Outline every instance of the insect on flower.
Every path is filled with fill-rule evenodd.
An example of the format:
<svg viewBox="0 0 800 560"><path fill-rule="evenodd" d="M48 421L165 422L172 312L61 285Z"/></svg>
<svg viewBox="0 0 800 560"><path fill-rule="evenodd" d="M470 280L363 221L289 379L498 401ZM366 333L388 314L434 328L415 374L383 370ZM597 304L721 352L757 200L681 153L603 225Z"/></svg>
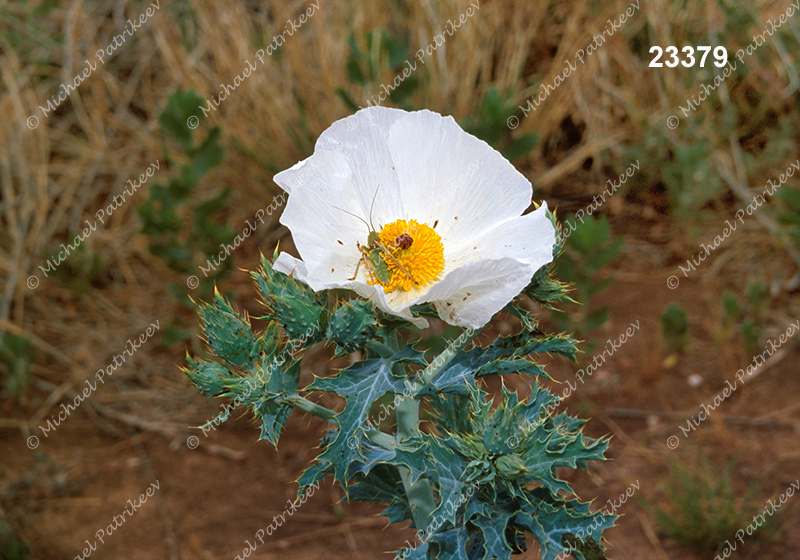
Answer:
<svg viewBox="0 0 800 560"><path fill-rule="evenodd" d="M354 274L349 280L353 281L357 278L359 267L363 263L372 285L380 284L384 285L390 283L392 279L392 273L386 263L390 261L418 287L419 284L402 264L398 262L388 247L381 242L380 235L372 224L372 211L378 190L376 190L370 210L369 224L362 218L352 213L337 207L334 207L356 217L367 225L369 232L366 246L361 245L357 240L356 244L361 256ZM394 240L394 246L403 249L408 249L412 244L413 240L408 233L403 233Z"/></svg>

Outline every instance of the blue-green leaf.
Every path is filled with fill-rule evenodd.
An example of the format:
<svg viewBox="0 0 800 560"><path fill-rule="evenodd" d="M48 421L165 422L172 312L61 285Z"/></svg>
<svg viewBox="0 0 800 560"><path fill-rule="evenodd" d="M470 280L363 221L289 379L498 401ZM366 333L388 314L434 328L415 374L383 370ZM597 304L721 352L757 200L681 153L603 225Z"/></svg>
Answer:
<svg viewBox="0 0 800 560"><path fill-rule="evenodd" d="M600 512L590 513L588 504L572 500L566 502L555 499L543 489L537 489L529 493L533 499L519 502L519 510L513 521L533 533L539 544L542 552L541 560L554 560L558 555L566 550L563 541L565 535L571 535L579 541L588 544L587 537L591 537L596 544L602 541L602 531L613 526L618 516L604 514ZM580 560L586 560L581 550L575 550L571 553Z"/></svg>
<svg viewBox="0 0 800 560"><path fill-rule="evenodd" d="M334 392L346 398L347 402L345 408L335 417L339 427L335 440L328 445L317 460L332 463L336 481L347 488L347 475L354 461L365 461L360 445L353 443L360 442L373 403L388 393L403 393L405 377L396 376L393 371L395 363L420 363L422 359L421 353L408 346L391 358L376 358L360 362L342 370L335 378L316 378L306 389Z"/></svg>

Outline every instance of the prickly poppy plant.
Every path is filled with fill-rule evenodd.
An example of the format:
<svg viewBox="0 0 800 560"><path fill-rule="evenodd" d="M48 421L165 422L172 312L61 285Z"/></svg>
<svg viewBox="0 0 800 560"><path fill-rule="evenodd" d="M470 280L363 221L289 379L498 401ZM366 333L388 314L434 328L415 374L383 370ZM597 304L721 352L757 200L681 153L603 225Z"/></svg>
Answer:
<svg viewBox="0 0 800 560"><path fill-rule="evenodd" d="M267 327L260 333L220 295L197 307L213 360L189 358L185 372L205 396L230 398L251 410L261 423L261 437L276 445L293 409L325 419L329 424L315 462L300 476L298 497L329 475L344 488L347 500L382 502L389 522L413 526L417 537L396 553L398 558L467 560L507 558L525 551L532 536L545 560L571 555L579 560L603 560L602 535L617 517L592 511L558 475L558 468L587 468L589 460L602 460L609 441L583 436L583 420L551 412L559 400L537 382L549 378L534 356L546 352L575 360L577 342L567 335L540 332L529 302L548 307L567 299L566 286L553 277L549 263L561 252L563 238L554 215L543 204L525 215L533 193L529 182L487 144L463 132L453 120L427 111L413 112L374 107L337 122L319 138L313 155L274 177L289 196L281 221L290 229L301 259L276 251L271 262L262 256L260 270L251 273L266 309ZM305 351L319 343L332 347L336 356L355 356L350 366L300 387L300 364ZM437 356L428 356L420 347L422 332L432 317L465 329ZM504 388L498 406L484 388L485 377L511 374L534 377L531 393L526 399ZM482 345L476 341L482 327L498 312L519 318L520 332ZM309 399L313 392L330 392L344 398L339 411ZM388 430L376 419L379 405L395 414Z"/></svg>

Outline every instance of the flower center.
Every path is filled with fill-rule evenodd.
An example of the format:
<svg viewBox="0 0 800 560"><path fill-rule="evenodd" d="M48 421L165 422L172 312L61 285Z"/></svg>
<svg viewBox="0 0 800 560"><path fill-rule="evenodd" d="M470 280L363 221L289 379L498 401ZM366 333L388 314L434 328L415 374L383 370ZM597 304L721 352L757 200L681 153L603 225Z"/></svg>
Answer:
<svg viewBox="0 0 800 560"><path fill-rule="evenodd" d="M380 243L389 250L390 256L381 251L381 256L391 274L391 279L385 283L375 278L376 282L382 285L387 292L398 288L408 290L425 286L438 279L444 267L443 247L440 236L428 225L419 223L415 220L398 220L384 226L379 233Z"/></svg>

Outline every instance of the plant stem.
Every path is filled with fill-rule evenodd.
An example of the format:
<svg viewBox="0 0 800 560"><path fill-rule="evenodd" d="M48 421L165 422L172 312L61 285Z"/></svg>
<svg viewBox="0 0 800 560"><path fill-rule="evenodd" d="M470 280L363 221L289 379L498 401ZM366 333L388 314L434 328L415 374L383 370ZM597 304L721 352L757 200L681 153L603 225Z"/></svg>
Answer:
<svg viewBox="0 0 800 560"><path fill-rule="evenodd" d="M415 399L413 395L431 382L435 375L444 369L456 355L460 349L464 347L477 336L478 331L470 328L465 331L455 340L421 372L414 378L407 382L405 394L399 396L399 402L396 408L397 420L397 434L396 439L398 443L415 435L419 430L420 421L419 416L420 402ZM414 524L418 531L423 530L426 536L431 519L431 514L436 508L436 501L428 479L421 478L414 482L410 469L402 467L398 469L407 495L414 519Z"/></svg>
<svg viewBox="0 0 800 560"><path fill-rule="evenodd" d="M335 418L336 414L335 412L325 407L311 401L299 395L293 395L286 398L285 401L292 404L299 409L324 419L332 423L336 424L337 422Z"/></svg>
<svg viewBox="0 0 800 560"><path fill-rule="evenodd" d="M394 437L371 426L365 429L365 435L374 443L388 450L393 451L396 445L396 441Z"/></svg>
<svg viewBox="0 0 800 560"><path fill-rule="evenodd" d="M457 354L459 350L465 347L479 334L479 330L468 328L449 344L442 353L438 356L422 371L412 378L407 383L407 392L414 394L431 382L433 378L447 366Z"/></svg>
<svg viewBox="0 0 800 560"><path fill-rule="evenodd" d="M415 483L412 479L412 473L408 467L398 467L399 471L409 503L417 530L427 530L432 512L436 507L435 499L428 479L420 478ZM396 439L398 444L412 436L419 430L419 402L409 396L402 396L396 408L397 420L397 434Z"/></svg>

